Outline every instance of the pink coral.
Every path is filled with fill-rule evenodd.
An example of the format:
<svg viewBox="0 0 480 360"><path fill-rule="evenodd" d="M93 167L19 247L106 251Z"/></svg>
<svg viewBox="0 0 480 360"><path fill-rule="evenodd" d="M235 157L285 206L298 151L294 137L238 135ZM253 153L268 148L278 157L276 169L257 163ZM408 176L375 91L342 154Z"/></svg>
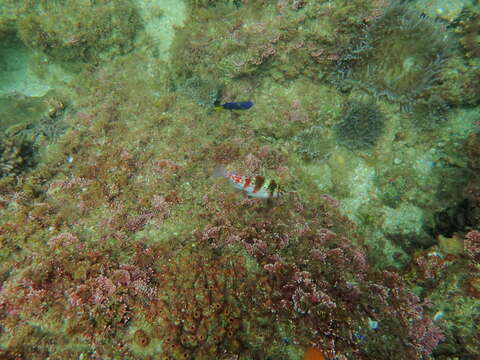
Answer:
<svg viewBox="0 0 480 360"><path fill-rule="evenodd" d="M477 263L480 263L480 232L476 230L472 230L474 231L471 231L465 235L464 247L467 254L467 255Z"/></svg>
<svg viewBox="0 0 480 360"><path fill-rule="evenodd" d="M111 296L115 293L116 287L112 281L108 278L104 276L98 276L94 281L94 289L92 295L92 300L93 304L98 305L105 303Z"/></svg>

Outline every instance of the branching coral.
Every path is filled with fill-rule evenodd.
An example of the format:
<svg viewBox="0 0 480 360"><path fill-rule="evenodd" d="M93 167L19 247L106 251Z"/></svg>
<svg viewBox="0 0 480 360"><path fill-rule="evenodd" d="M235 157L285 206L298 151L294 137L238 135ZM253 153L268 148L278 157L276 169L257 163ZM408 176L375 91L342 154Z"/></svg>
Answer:
<svg viewBox="0 0 480 360"><path fill-rule="evenodd" d="M295 123L300 130L311 127L312 118L324 111L311 104L334 102L327 92L296 91L287 88L283 99L264 87L255 105L262 110L244 115L250 121L235 121L235 114L227 114L224 119L212 119L203 108L176 94L159 95L157 82L149 83L147 73L138 70L138 55L93 68L76 84L82 109L69 120L76 125L51 147L46 165L30 173L21 184L0 188L0 257L0 315L2 356L35 359L213 359L287 359L295 347L314 346L330 358L369 359L427 359L443 336L424 308L428 300L409 291L401 275L393 271L376 271L369 266L360 236L352 223L339 213L339 200L318 193L318 187L297 176L286 145L280 138L262 142L255 121L275 124ZM189 46L180 51L187 66L182 78L212 79L208 73L228 56L224 74L235 76L254 74L261 66L289 79L304 73L316 78L319 69L296 59L308 59L310 65L329 61L334 40L323 42L334 30L318 34L325 22L317 23L319 6L325 18L331 2L306 2L296 9L265 6L281 13L254 21L242 22L252 8L220 5L226 2L200 1L203 5L217 4L197 13L220 9L222 34L194 32L188 23L184 29ZM274 202L260 202L246 198L209 178L208 170L218 163L239 170L275 172L275 177L292 178L299 193L290 193ZM351 104L345 115L354 131L340 141L353 148L371 148L382 132L383 116L372 103ZM404 195L404 183L394 188L387 202L395 207L397 197ZM300 42L297 29L307 24L319 26ZM209 103L216 86L208 84L199 100ZM311 142L324 133L314 126L302 141ZM353 5L339 15L351 24L363 16L348 14ZM331 143L326 149L308 148L305 152L320 157L329 151ZM420 261L416 263L435 272L436 261ZM248 49L247 64L234 62ZM259 105L270 97L268 116ZM351 129L338 124L338 138ZM468 279L473 295L479 280ZM251 76L249 90L261 82ZM50 56L62 58L62 46ZM475 254L478 246L472 242L468 250ZM234 97L239 89L234 86L228 95ZM311 101L302 101L307 92L313 96ZM56 46L55 32L51 43L39 45ZM332 122L321 122L327 132ZM280 35L272 25L284 27ZM283 102L284 107L275 107L274 102ZM84 53L78 48L69 55ZM224 16L227 9L236 16Z"/></svg>
<svg viewBox="0 0 480 360"><path fill-rule="evenodd" d="M202 245L193 250L173 251L163 247L137 248L129 263L117 263L112 255L115 250L106 243L93 245L79 239L76 234L63 233L50 239L46 250L33 258L30 265L18 279L6 281L0 291L1 325L8 329L28 321L43 322L49 320L49 328L61 338L70 337L70 343L83 344L83 348L94 348L105 356L118 357L132 357L141 354L148 354L177 359L207 359L224 354L261 354L266 351L264 342L255 340L257 331L262 331L258 312L250 313L258 305L244 306L258 296L256 287L265 285L265 281L247 273L243 257L227 251L220 257ZM39 346L31 353L21 344L22 332L16 332L9 337L9 350L30 358L40 358L47 355L58 356L58 351ZM273 343L282 348L280 339L274 339L274 330L265 328L262 336L270 338L269 352L274 354ZM66 319L65 331L57 331L64 319ZM55 315L50 313L50 309L55 309ZM126 335L131 328L131 337Z"/></svg>
<svg viewBox="0 0 480 360"><path fill-rule="evenodd" d="M255 280L247 273L242 257L238 257L229 252L224 253L223 257L210 256L202 250L203 255L188 254L189 262L184 258L162 268L162 280L163 284L158 299L150 310L158 320L154 330L154 337L162 342L163 356L176 358L180 357L200 359L208 359L215 354L257 354L263 352L254 343L246 340L256 336L254 332L258 324L256 319L248 314L243 304L247 297L255 296ZM187 270L193 267L196 271Z"/></svg>
<svg viewBox="0 0 480 360"><path fill-rule="evenodd" d="M103 254L81 241L74 233L63 233L50 239L47 249L50 254L43 253L33 257L30 265L17 280L5 282L0 294L0 305L3 311L1 320L4 327L9 328L30 319L48 323L48 328L60 338L71 337L73 342L83 343L85 348L88 343L98 343L100 348L106 334L115 329L119 336L131 315L132 309L138 302L143 302L154 294L154 284L150 284L152 273L144 270L135 265L119 264L111 260L111 252L103 247ZM9 338L9 350L31 358L37 358L39 352L18 346L18 332ZM65 330L60 333L56 330L61 327L66 319ZM51 354L58 354L59 351L47 350ZM22 301L22 297L30 299L26 302ZM53 308L56 314L50 313Z"/></svg>

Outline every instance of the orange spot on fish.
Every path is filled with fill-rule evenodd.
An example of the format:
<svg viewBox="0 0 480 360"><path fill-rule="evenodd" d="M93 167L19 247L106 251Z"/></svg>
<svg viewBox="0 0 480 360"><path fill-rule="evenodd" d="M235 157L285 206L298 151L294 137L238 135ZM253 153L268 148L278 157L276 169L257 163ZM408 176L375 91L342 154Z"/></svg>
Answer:
<svg viewBox="0 0 480 360"><path fill-rule="evenodd" d="M310 347L311 348L307 348L304 353L304 360L325 360L325 358L323 354L320 350L316 348Z"/></svg>

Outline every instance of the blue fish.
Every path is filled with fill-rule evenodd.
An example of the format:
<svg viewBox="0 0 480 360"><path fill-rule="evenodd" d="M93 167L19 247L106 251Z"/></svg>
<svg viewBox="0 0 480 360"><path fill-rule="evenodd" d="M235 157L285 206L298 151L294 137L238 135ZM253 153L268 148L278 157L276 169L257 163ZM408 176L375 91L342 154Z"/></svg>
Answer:
<svg viewBox="0 0 480 360"><path fill-rule="evenodd" d="M243 102L228 102L221 105L215 106L216 109L223 109L221 108L228 110L246 110L252 107L253 106L253 102L249 101L245 101Z"/></svg>

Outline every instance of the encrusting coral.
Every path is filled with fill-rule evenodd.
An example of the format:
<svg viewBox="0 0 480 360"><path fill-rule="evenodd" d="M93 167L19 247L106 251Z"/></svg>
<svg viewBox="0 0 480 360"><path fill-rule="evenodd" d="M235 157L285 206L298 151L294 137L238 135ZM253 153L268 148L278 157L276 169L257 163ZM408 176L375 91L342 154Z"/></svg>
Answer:
<svg viewBox="0 0 480 360"><path fill-rule="evenodd" d="M85 2L80 2L72 0L60 1L55 0L46 2L39 2L37 7L28 8L18 22L18 36L27 46L41 51L57 61L98 61L105 57L126 53L131 49L133 40L141 24L135 7L130 0Z"/></svg>

